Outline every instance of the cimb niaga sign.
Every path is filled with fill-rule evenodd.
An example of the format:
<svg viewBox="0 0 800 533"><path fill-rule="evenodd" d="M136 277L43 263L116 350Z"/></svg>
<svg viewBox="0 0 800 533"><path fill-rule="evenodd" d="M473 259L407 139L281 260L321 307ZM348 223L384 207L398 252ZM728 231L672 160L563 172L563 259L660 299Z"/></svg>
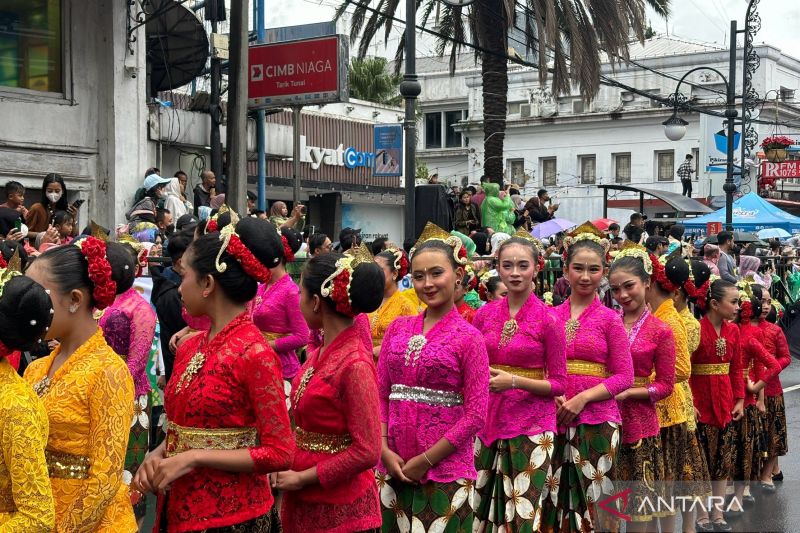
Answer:
<svg viewBox="0 0 800 533"><path fill-rule="evenodd" d="M295 105L311 105L347 101L348 97L347 71L348 59L347 41L343 36L333 35L325 37L251 46L249 50L249 68L248 101L251 108L276 107Z"/></svg>

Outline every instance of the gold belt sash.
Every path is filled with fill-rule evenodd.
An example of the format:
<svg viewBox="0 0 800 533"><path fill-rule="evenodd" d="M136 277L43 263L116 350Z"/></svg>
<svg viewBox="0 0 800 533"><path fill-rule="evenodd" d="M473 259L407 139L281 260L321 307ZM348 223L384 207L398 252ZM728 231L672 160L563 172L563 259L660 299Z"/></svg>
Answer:
<svg viewBox="0 0 800 533"><path fill-rule="evenodd" d="M285 333L263 332L262 331L263 338L268 342L274 341L283 337L287 335Z"/></svg>
<svg viewBox="0 0 800 533"><path fill-rule="evenodd" d="M567 360L567 374L572 375L593 376L591 377L605 378L609 376L608 370L604 364L582 360Z"/></svg>
<svg viewBox="0 0 800 533"><path fill-rule="evenodd" d="M692 364L692 375L704 376L717 375L725 375L729 374L730 368L730 363L718 363L716 364Z"/></svg>
<svg viewBox="0 0 800 533"><path fill-rule="evenodd" d="M179 453L194 449L231 450L248 448L259 445L259 441L257 429L252 427L238 428L218 428L214 429L183 427L168 421L165 456L171 457Z"/></svg>
<svg viewBox="0 0 800 533"><path fill-rule="evenodd" d="M491 368L509 373L517 376L536 380L540 380L544 379L544 368L529 368L506 365L491 365Z"/></svg>
<svg viewBox="0 0 800 533"><path fill-rule="evenodd" d="M298 426L295 429L295 436L297 448L308 451L322 453L330 453L332 454L339 453L347 449L352 443L352 439L351 435L346 433L341 435L331 434L325 434L307 431Z"/></svg>
<svg viewBox="0 0 800 533"><path fill-rule="evenodd" d="M90 458L87 456L76 455L48 450L45 450L45 457L49 475L50 478L67 479L87 479L90 465Z"/></svg>
<svg viewBox="0 0 800 533"><path fill-rule="evenodd" d="M650 376L647 376L643 377L634 377L634 381L633 386L636 387L646 387L652 383Z"/></svg>

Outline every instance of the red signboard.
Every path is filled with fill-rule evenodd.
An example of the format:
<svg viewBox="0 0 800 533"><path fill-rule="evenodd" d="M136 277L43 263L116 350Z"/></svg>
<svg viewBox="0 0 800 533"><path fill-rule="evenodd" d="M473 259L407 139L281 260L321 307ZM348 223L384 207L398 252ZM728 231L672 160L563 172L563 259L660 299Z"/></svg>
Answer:
<svg viewBox="0 0 800 533"><path fill-rule="evenodd" d="M793 160L778 163L762 162L761 169L761 177L767 179L800 178L800 160Z"/></svg>
<svg viewBox="0 0 800 533"><path fill-rule="evenodd" d="M707 222L707 230L706 232L707 236L718 235L722 230L722 222Z"/></svg>
<svg viewBox="0 0 800 533"><path fill-rule="evenodd" d="M248 93L250 107L277 107L289 105L306 105L336 102L346 100L347 90L347 50L345 40L335 35L319 38L262 45L254 45L249 48L249 74Z"/></svg>

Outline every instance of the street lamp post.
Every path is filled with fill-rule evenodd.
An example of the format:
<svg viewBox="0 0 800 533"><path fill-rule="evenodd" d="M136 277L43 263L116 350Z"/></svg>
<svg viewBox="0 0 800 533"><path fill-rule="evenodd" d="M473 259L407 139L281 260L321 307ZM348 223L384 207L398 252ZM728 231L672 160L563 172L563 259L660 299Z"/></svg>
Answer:
<svg viewBox="0 0 800 533"><path fill-rule="evenodd" d="M694 68L685 73L679 81L674 93L671 97L673 105L673 115L663 123L665 130L665 134L669 140L676 141L682 139L686 132L687 121L678 116L679 109L685 105L686 99L680 92L680 86L687 77L694 72L702 70L710 70L720 76L726 87L726 107L725 111L727 135L726 162L726 179L723 187L726 197L726 230L733 231L732 216L733 196L737 188L734 179L734 143L736 119L738 115L736 108L735 82L736 70L736 21L731 21L731 47L728 78L715 68L702 66Z"/></svg>
<svg viewBox="0 0 800 533"><path fill-rule="evenodd" d="M415 160L416 148L416 115L415 110L416 100L421 92L421 87L416 72L416 30L415 26L416 16L416 0L406 0L406 12L405 45L404 51L405 69L404 77L400 87L400 94L405 98L405 118L404 122L405 140L405 188L404 239L416 239L416 213L415 184L416 164Z"/></svg>

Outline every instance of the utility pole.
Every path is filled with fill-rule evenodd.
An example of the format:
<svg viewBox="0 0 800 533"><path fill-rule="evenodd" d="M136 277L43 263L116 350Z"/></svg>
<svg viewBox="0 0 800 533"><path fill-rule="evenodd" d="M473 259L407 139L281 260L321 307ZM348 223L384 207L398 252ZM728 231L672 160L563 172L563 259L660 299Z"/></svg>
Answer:
<svg viewBox="0 0 800 533"><path fill-rule="evenodd" d="M417 239L415 223L416 214L415 203L415 184L416 164L415 160L416 148L416 119L415 108L416 100L421 92L421 87L416 74L415 60L416 52L416 35L415 31L416 11L416 0L406 0L406 18L404 55L405 67L404 79L400 86L400 93L405 99L405 119L404 123L405 139L405 198L404 221L404 239Z"/></svg>
<svg viewBox="0 0 800 533"><path fill-rule="evenodd" d="M246 2L235 1L231 2L230 20L230 49L229 88L227 138L227 159L228 167L226 201L228 205L242 215L246 215L247 167L247 138L248 46L248 10Z"/></svg>
<svg viewBox="0 0 800 533"><path fill-rule="evenodd" d="M266 138L265 109L259 109L256 114L258 163L257 204L258 209L262 211L266 211L267 202L266 201ZM258 44L265 42L266 37L265 22L265 0L256 0L256 18L255 22L257 33Z"/></svg>
<svg viewBox="0 0 800 533"><path fill-rule="evenodd" d="M223 117L220 94L222 71L221 59L213 48L210 62L210 94L209 109L211 121L210 141L211 157L211 170L219 180L223 173L222 152L222 147L220 129ZM216 34L218 30L219 10L216 3L224 0L215 0L206 4L205 11L206 19L210 20L212 34ZM224 5L222 11L224 15Z"/></svg>

